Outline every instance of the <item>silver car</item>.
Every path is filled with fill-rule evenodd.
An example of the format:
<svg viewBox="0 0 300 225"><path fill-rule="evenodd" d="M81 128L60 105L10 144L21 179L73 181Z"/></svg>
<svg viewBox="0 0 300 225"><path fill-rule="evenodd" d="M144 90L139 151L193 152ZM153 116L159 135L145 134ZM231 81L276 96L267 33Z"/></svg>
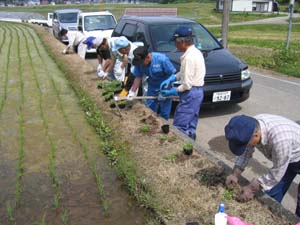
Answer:
<svg viewBox="0 0 300 225"><path fill-rule="evenodd" d="M77 9L62 9L58 10L55 10L53 13L52 28L53 26L53 34L55 37L63 42L67 42L69 40L65 40L60 37L60 32L63 28L68 30L73 31L78 29L78 19L79 15L81 12L81 10Z"/></svg>

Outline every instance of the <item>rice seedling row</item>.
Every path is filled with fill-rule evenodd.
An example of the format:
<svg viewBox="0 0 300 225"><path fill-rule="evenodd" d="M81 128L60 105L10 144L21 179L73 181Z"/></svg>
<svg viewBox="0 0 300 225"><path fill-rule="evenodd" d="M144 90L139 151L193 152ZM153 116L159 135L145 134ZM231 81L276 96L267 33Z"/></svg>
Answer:
<svg viewBox="0 0 300 225"><path fill-rule="evenodd" d="M0 26L1 34L2 34L0 48L0 54L2 51L2 49L5 42L5 39L7 30L5 26L1 27Z"/></svg>
<svg viewBox="0 0 300 225"><path fill-rule="evenodd" d="M0 219L0 223L3 221L12 223L14 219L14 216L16 204L16 189L17 185L16 176L16 170L17 165L16 161L7 163L7 154L10 152L12 157L18 159L18 153L15 151L12 152L7 149L0 148L1 154L0 164L4 168L6 168L6 173L0 173L0 180L5 183L7 183L10 185L4 186L0 185L0 189L2 190L1 202L5 208L0 208L0 214L3 215ZM13 44L12 37L14 32L10 27L3 23L0 23L1 30L5 31L2 34L0 61L1 70L0 77L1 83L0 90L2 90L0 94L0 123L3 125L5 120L6 119L2 117L6 114L2 112L7 101L8 91L8 81L10 73L12 73L12 70L9 70L10 64L14 61L10 59L10 53L12 52ZM3 130L0 129L0 144L3 145L7 139L5 136L2 136ZM18 129L16 126L12 128Z"/></svg>
<svg viewBox="0 0 300 225"><path fill-rule="evenodd" d="M8 46L8 50L6 55L5 64L2 65L5 66L4 72L5 70L5 74L3 78L3 91L1 99L0 110L0 117L6 100L7 98L7 89L9 65L9 58L11 50L12 42L12 33L10 30L8 39L9 41ZM6 30L10 28L6 27L4 27L5 32L3 32L3 38L1 46L1 52L3 48L7 36L6 35ZM0 54L3 55L5 54Z"/></svg>
<svg viewBox="0 0 300 225"><path fill-rule="evenodd" d="M48 165L49 175L51 179L54 189L55 187L55 192L53 198L53 205L56 210L60 207L60 198L61 194L60 185L57 177L55 161L57 149L55 142L49 133L48 126L48 122L46 117L45 116L44 110L42 104L43 103L42 92L37 75L37 73L31 56L30 51L27 34L28 34L28 30L26 28L26 35L25 33L22 26L22 32L25 39L27 54L29 57L29 59L32 71L32 75L34 78L35 84L38 90L38 102L39 113L43 123L45 134L46 137L50 145L50 151L48 155L48 161L49 159ZM33 38L30 34L29 38Z"/></svg>
<svg viewBox="0 0 300 225"><path fill-rule="evenodd" d="M72 125L65 110L63 106L63 104L59 90L56 85L54 80L49 72L49 70L45 70L47 71L47 76L50 80L53 88L56 94L57 98L59 102L60 110L62 113L65 120L65 122L71 131L72 135L73 135L74 139L78 141L83 151L84 157L86 160L95 178L96 183L97 185L99 197L102 202L103 206L104 209L107 210L109 205L106 199L105 200L105 196L103 188L102 179L101 175L97 172L97 168L96 163L95 161L92 161L92 157L89 157L89 154L90 150L88 146L80 137L77 132ZM47 68L47 64L41 54L38 47L36 42L36 38L34 38L32 34L34 32L29 32L31 36L34 41L35 48L36 48L44 67Z"/></svg>
<svg viewBox="0 0 300 225"><path fill-rule="evenodd" d="M24 164L23 166L25 156L24 143L24 117L23 112L25 99L24 94L24 84L22 70L22 59L20 55L20 40L19 33L15 29L17 36L17 57L18 61L17 66L17 73L18 75L20 88L19 89L19 102L18 111L19 117L18 121L19 127L19 145L18 154L17 169L17 173L16 192L15 190L16 196L16 206L20 205L20 201L22 196L22 179L24 172Z"/></svg>

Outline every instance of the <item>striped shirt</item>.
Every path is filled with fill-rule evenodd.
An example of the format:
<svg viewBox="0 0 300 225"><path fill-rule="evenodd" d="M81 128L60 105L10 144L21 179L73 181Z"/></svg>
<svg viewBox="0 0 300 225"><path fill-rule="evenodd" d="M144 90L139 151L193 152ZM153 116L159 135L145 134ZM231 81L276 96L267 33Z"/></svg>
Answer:
<svg viewBox="0 0 300 225"><path fill-rule="evenodd" d="M180 59L181 61L181 65L180 70L176 75L176 79L181 81L181 85L177 87L177 91L179 92L183 92L187 90L189 90L194 86L198 86L196 87L203 86L204 84L204 79L206 71L206 69L204 59L202 53L193 45L192 44L185 52L181 57Z"/></svg>
<svg viewBox="0 0 300 225"><path fill-rule="evenodd" d="M285 173L289 164L300 161L300 127L297 123L285 118L279 116L267 114L261 114L254 117L258 120L260 126L261 132L261 139L260 143L255 147L264 154L264 156L273 162L273 166L268 172L268 173L258 178L258 180L262 188L266 191L272 188L281 180ZM249 160L252 156L254 149L248 148L243 154L236 159L235 166L243 170L244 170Z"/></svg>

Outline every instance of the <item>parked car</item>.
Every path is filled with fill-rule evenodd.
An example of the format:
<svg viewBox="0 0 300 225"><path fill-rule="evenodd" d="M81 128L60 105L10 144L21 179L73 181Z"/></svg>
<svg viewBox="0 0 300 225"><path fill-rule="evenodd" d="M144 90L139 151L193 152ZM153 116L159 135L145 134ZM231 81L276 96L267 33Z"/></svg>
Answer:
<svg viewBox="0 0 300 225"><path fill-rule="evenodd" d="M78 30L82 31L85 36L87 37L91 36L98 37L107 37L105 38L111 37L113 30L116 26L117 22L113 14L108 11L100 11L96 12L86 12L80 13L78 23ZM95 52L95 49L90 49L92 50L87 50L87 52Z"/></svg>
<svg viewBox="0 0 300 225"><path fill-rule="evenodd" d="M81 10L77 9L61 9L59 10L55 10L53 14L52 26L53 30L53 34L55 37L63 42L67 42L69 40L62 39L60 36L60 32L63 28L68 30L71 31L76 31L78 27L78 19L79 15L81 12Z"/></svg>
<svg viewBox="0 0 300 225"><path fill-rule="evenodd" d="M212 34L202 25L192 20L184 18L168 16L123 16L119 21L111 36L126 36L131 42L143 42L145 46L149 46L150 51L160 52L166 54L175 66L178 71L180 67L180 56L183 54L176 49L174 41L170 41L175 30L180 26L187 26L191 27L194 35L194 44L203 54L206 66L206 72L204 90L204 97L203 104L206 105L228 103L238 103L246 100L249 96L252 83L249 70L247 65L224 48Z"/></svg>

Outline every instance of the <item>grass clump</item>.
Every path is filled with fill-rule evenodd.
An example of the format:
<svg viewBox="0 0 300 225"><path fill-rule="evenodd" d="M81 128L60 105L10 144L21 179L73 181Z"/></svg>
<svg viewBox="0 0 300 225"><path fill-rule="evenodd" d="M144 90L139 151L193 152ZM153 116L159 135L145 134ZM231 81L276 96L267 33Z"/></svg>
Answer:
<svg viewBox="0 0 300 225"><path fill-rule="evenodd" d="M235 194L233 190L226 189L223 195L224 199L227 201L233 200L235 198Z"/></svg>
<svg viewBox="0 0 300 225"><path fill-rule="evenodd" d="M146 124L147 125L143 125L143 126L139 128L139 132L144 133L148 133L151 129L151 127L150 126Z"/></svg>
<svg viewBox="0 0 300 225"><path fill-rule="evenodd" d="M166 160L171 162L174 163L175 163L178 156L178 155L174 153L175 154L171 154L164 158L166 159Z"/></svg>

